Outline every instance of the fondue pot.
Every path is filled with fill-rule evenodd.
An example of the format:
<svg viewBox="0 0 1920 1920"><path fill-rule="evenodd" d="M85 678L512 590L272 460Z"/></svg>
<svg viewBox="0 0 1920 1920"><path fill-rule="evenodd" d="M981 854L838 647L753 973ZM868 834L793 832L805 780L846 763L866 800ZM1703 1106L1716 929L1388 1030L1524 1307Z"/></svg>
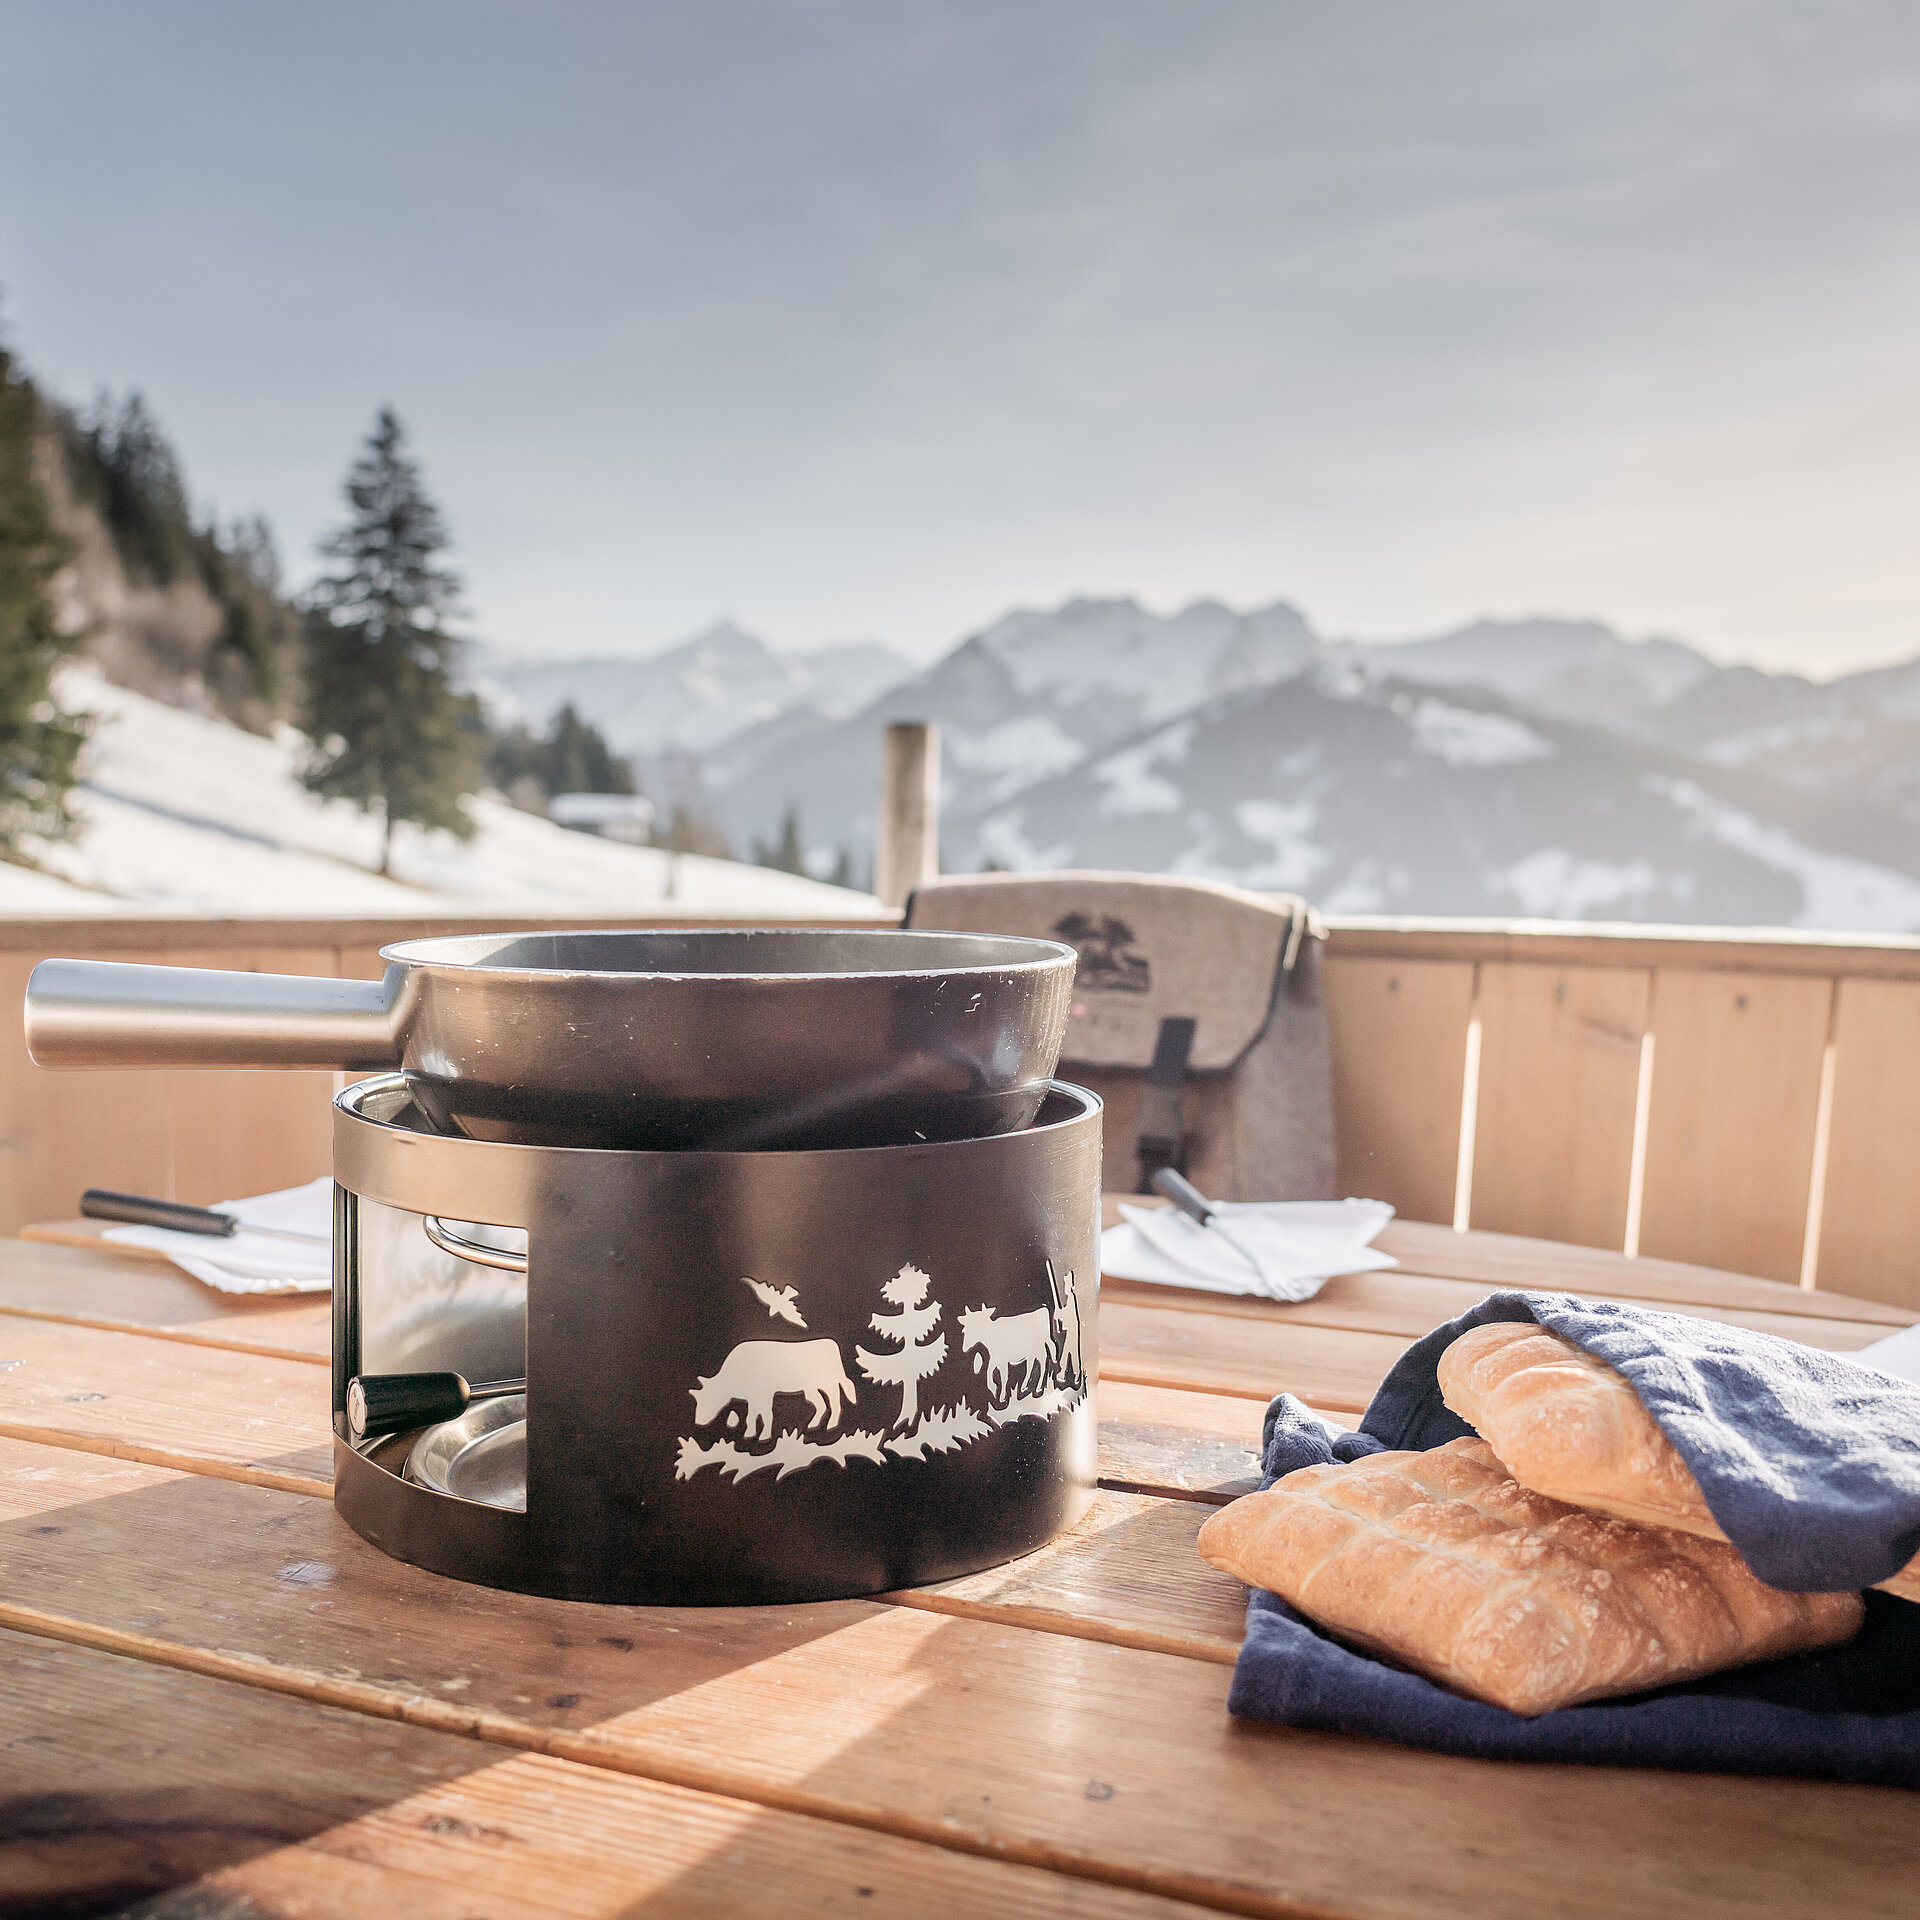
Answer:
<svg viewBox="0 0 1920 1920"><path fill-rule="evenodd" d="M1072 948L1039 939L890 930L752 929L501 933L408 941L384 948L385 978L371 982L50 959L33 970L24 1007L28 1051L47 1067L401 1067L420 1124L478 1140L588 1149L819 1149L976 1138L1018 1131L1034 1120L1060 1052L1075 960Z"/></svg>

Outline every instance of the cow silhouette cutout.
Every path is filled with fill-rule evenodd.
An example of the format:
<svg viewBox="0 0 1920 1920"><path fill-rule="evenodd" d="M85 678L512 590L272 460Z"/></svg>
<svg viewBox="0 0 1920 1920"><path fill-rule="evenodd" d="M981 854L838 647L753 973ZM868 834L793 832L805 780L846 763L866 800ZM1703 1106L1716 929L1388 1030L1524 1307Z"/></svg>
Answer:
<svg viewBox="0 0 1920 1920"><path fill-rule="evenodd" d="M989 1308L962 1309L960 1316L962 1350L974 1352L974 1371L984 1371L991 1405L999 1408L1013 1391L1017 1378L1023 1391L1031 1393L1045 1385L1053 1354L1053 1315L1043 1306L1026 1313L1002 1318Z"/></svg>
<svg viewBox="0 0 1920 1920"><path fill-rule="evenodd" d="M779 1396L804 1396L811 1411L807 1432L833 1427L857 1399L857 1390L846 1374L837 1342L824 1338L805 1341L746 1341L735 1346L713 1375L699 1380L691 1391L697 1425L708 1425L721 1418L737 1403L742 1406L743 1437L761 1441L778 1430L774 1404Z"/></svg>

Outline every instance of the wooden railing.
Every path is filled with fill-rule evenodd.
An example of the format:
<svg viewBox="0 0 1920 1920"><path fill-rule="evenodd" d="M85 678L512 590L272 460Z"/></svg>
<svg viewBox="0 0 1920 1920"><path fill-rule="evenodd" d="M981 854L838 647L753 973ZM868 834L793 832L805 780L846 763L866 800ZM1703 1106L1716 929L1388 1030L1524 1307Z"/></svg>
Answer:
<svg viewBox="0 0 1920 1920"><path fill-rule="evenodd" d="M1920 1308L1920 940L1477 922L1339 921L1327 951L1343 1188L1389 1200L1407 1216L1702 1263Z"/></svg>
<svg viewBox="0 0 1920 1920"><path fill-rule="evenodd" d="M1343 1191L1388 1199L1406 1216L1693 1261L1920 1307L1920 940L1427 921L1336 921L1326 955ZM0 1232L71 1213L87 1184L208 1202L292 1184L326 1171L332 1075L221 1072L46 1073L27 1061L16 1011L32 964L51 953L361 977L378 974L378 946L391 940L501 925L489 919L229 921L119 919L0 921ZM610 920L513 924L728 924L653 916Z"/></svg>

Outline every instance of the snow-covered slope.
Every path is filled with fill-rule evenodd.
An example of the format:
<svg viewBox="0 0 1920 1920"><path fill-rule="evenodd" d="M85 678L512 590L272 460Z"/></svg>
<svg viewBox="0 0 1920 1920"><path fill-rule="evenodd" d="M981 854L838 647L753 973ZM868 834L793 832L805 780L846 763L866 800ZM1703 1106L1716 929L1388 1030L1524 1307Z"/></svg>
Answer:
<svg viewBox="0 0 1920 1920"><path fill-rule="evenodd" d="M142 909L191 913L415 915L453 909L634 914L668 905L688 912L747 913L768 917L855 916L878 909L869 897L759 868L629 847L567 831L486 797L471 803L480 830L468 843L403 827L396 834L393 877L377 876L378 826L343 802L323 802L301 789L292 771L301 742L289 729L270 740L145 699L77 668L62 676L61 699L99 715L78 805L87 827L79 843L41 849L43 873L0 864L0 910L29 914Z"/></svg>
<svg viewBox="0 0 1920 1920"><path fill-rule="evenodd" d="M1099 867L1187 873L1306 893L1328 911L1490 915L1920 931L1920 846L1886 843L1894 858L1863 858L1822 810L1768 784L1528 711L1484 693L1317 673L1207 704L947 825L945 851L954 869Z"/></svg>
<svg viewBox="0 0 1920 1920"><path fill-rule="evenodd" d="M645 761L668 752L703 753L747 730L797 709L807 711L819 725L855 711L913 672L911 663L878 642L842 643L806 653L781 654L730 622L722 622L693 638L653 657L521 663L496 666L483 676L482 689L496 711L540 727L567 702L604 734L616 751Z"/></svg>

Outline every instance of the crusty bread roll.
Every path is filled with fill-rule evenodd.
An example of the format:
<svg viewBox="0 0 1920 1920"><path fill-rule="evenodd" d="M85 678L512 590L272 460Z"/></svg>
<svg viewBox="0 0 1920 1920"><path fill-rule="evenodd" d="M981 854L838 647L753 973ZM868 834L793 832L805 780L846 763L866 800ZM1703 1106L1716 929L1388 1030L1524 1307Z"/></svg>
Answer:
<svg viewBox="0 0 1920 1920"><path fill-rule="evenodd" d="M1760 1584L1730 1546L1663 1529L1632 1525L1530 1492L1507 1473L1484 1440L1461 1439L1429 1452L1384 1452L1349 1465L1303 1468L1217 1512L1199 1532L1198 1549L1211 1563L1279 1595L1343 1640L1412 1668L1457 1691L1528 1716L1609 1695L1629 1693L1848 1639L1862 1623L1858 1594L1784 1594Z"/></svg>
<svg viewBox="0 0 1920 1920"><path fill-rule="evenodd" d="M1691 1470L1621 1374L1570 1341L1531 1322L1493 1322L1471 1329L1443 1350L1436 1370L1445 1405L1475 1428L1521 1485L1559 1500L1632 1520L1725 1541ZM1909 1600L1920 1601L1920 1556L1880 1586Z"/></svg>

